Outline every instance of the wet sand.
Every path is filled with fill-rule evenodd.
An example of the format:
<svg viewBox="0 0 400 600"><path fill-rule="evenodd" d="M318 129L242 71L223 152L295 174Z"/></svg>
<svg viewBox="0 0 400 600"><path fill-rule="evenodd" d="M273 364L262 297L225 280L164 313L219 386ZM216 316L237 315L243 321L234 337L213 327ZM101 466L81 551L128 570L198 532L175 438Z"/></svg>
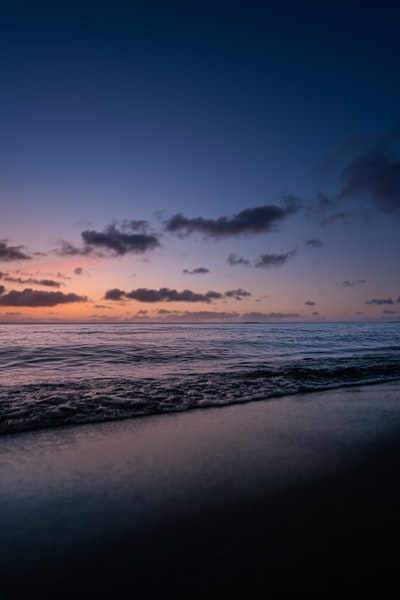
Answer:
<svg viewBox="0 0 400 600"><path fill-rule="evenodd" d="M277 598L298 592L320 598L335 594L344 597L398 597L398 578L400 526L400 383L392 383L184 413L7 436L0 438L0 579L3 598L94 598L104 594L112 598L227 598L237 591L250 597Z"/></svg>

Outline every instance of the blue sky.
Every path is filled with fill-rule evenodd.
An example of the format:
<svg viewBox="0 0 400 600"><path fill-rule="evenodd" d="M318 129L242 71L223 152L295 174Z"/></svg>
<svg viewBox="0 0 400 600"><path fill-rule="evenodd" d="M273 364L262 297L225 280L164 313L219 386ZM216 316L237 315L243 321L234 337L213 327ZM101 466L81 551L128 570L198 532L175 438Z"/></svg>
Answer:
<svg viewBox="0 0 400 600"><path fill-rule="evenodd" d="M374 7L360 3L178 2L16 2L4 2L0 27L2 94L0 157L0 320L368 320L398 320L400 313L399 249L400 181L400 86L396 68L400 57L396 3L385 1Z"/></svg>

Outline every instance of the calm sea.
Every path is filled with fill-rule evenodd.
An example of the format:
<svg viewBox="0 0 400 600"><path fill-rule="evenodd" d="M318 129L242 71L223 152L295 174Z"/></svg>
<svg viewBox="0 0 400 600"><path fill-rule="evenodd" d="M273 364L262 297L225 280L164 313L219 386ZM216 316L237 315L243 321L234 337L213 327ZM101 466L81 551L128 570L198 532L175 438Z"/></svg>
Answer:
<svg viewBox="0 0 400 600"><path fill-rule="evenodd" d="M282 396L351 386L372 384L400 379L400 323L248 324L88 324L0 325L0 433L14 433L34 429L129 418L152 414L270 399Z"/></svg>

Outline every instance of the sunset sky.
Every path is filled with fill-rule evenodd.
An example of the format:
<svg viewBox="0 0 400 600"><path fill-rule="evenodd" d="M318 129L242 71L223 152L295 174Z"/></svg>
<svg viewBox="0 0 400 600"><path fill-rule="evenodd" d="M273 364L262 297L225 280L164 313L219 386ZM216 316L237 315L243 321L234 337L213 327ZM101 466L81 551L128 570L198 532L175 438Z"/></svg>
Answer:
<svg viewBox="0 0 400 600"><path fill-rule="evenodd" d="M0 137L0 321L245 321L400 320L400 40L397 2L301 2L205 1L181 2L89 1L26 2L6 0L1 4L0 33L1 89Z"/></svg>

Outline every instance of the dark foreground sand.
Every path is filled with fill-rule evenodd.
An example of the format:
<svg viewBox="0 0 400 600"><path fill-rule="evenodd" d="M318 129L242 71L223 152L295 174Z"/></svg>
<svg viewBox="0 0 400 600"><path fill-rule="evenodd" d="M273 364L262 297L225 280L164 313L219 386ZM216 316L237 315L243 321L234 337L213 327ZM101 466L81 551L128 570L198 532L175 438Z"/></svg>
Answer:
<svg viewBox="0 0 400 600"><path fill-rule="evenodd" d="M400 590L400 384L389 384L188 413L9 436L0 439L0 594L3 599L36 598L230 598L237 592L249 598L285 598L300 594L318 598L399 598Z"/></svg>

